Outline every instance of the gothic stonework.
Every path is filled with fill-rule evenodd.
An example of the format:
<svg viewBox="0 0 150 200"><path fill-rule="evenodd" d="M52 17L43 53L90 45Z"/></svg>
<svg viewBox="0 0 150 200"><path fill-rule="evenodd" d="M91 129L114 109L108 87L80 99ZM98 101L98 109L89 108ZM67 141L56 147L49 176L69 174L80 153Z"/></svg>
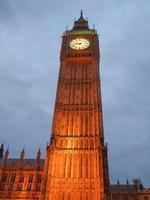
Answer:
<svg viewBox="0 0 150 200"><path fill-rule="evenodd" d="M45 160L40 158L41 154L40 149L37 153L36 159L25 159L25 153L23 148L19 159L8 159L9 149L3 154L4 149L2 144L0 148L0 200L19 200L23 199L30 200L118 200L146 200L150 199L150 189L144 189L141 183L136 180L133 185L127 184L126 186L118 184L110 186L109 177L108 156L107 147L104 143L103 120L102 111L101 92L99 70L100 56L98 35L95 29L90 29L88 25L88 21L83 18L82 11L80 18L74 22L73 29L65 31L62 37L62 44L60 58L60 67L56 97L51 136L50 145L47 146Z"/></svg>
<svg viewBox="0 0 150 200"><path fill-rule="evenodd" d="M128 180L127 180L126 184L120 184L120 183L118 180L116 185L111 185L110 194L111 192L111 200L150 200L150 188L144 188L142 184L140 179L134 179L133 182L133 184L130 184Z"/></svg>
<svg viewBox="0 0 150 200"><path fill-rule="evenodd" d="M10 199L14 200L27 199L34 200L32 199L39 200L40 198L40 193L43 174L43 170L44 160L40 160L40 150L38 151L36 159L24 159L24 150L21 152L20 159L8 159L8 157L9 151L7 150L4 155L2 160L0 160L0 199L5 200Z"/></svg>
<svg viewBox="0 0 150 200"><path fill-rule="evenodd" d="M65 32L62 38L62 45L60 59L60 68L57 91L54 114L52 129L52 134L51 143L47 150L44 172L44 177L43 177L45 185L43 185L42 190L41 199L50 200L61 200L65 199L76 200L78 199L83 200L104 200L105 192L105 176L104 178L105 173L109 179L108 172L104 173L104 169L109 170L103 166L107 161L104 157L106 149L104 142L102 115L102 108L100 87L99 66L99 45L98 36L96 30L89 28L88 23L83 17L82 12L79 19L75 21L73 29ZM107 190L109 193L109 185L107 186ZM110 184L107 179L106 183Z"/></svg>

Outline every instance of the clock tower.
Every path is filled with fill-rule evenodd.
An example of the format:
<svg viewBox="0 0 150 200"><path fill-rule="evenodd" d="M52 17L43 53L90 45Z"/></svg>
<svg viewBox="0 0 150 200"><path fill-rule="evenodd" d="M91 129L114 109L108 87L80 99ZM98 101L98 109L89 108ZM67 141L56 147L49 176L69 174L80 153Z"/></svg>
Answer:
<svg viewBox="0 0 150 200"><path fill-rule="evenodd" d="M95 29L90 29L88 25L88 21L84 19L82 11L79 19L74 22L73 29L65 31L62 37L62 43L60 57L60 67L57 90L51 135L50 145L47 146L41 195L41 200L100 200L109 199L109 175L108 170L107 147L104 143L101 92L99 70L100 55L98 34Z"/></svg>

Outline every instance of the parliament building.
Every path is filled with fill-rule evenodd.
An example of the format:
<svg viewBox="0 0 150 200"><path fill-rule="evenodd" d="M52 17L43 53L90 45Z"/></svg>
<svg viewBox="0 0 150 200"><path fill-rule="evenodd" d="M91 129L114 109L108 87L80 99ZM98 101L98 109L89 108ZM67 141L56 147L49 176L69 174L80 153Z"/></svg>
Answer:
<svg viewBox="0 0 150 200"><path fill-rule="evenodd" d="M143 187L140 179L134 179L132 184L127 180L125 184L120 184L119 179L115 185L110 185L109 174L108 153L106 144L104 138L102 104L100 74L100 58L99 39L97 30L89 28L88 21L83 16L82 10L79 19L74 22L74 26L71 30L67 30L63 33L60 56L60 66L55 104L50 141L46 148L45 159L42 159L40 149L38 151L35 159L26 159L24 149L21 151L19 159L13 158L9 158L9 148L5 152L2 144L0 151L0 200L59 200L150 200L150 190Z"/></svg>

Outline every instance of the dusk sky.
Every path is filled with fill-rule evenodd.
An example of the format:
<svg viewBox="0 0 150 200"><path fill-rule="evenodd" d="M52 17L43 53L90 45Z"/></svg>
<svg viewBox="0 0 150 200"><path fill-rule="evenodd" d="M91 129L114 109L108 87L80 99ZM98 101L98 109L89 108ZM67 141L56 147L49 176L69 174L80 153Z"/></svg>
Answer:
<svg viewBox="0 0 150 200"><path fill-rule="evenodd" d="M91 28L94 24L99 34L100 39L101 59L101 77L104 123L105 139L108 143L109 149L109 160L111 183L116 182L117 178L120 178L120 182L125 182L127 176L130 182L135 178L140 178L145 186L150 186L150 0L127 0L123 1L115 0L75 0L43 0L0 0L0 142L10 149L10 157L14 158L19 157L21 149L25 146L26 157L34 158L40 145L44 158L46 144L49 140L55 97L59 66L59 57L61 42L61 36L67 27L71 29L73 25L74 19L79 17L80 10L83 9L85 18L87 16Z"/></svg>

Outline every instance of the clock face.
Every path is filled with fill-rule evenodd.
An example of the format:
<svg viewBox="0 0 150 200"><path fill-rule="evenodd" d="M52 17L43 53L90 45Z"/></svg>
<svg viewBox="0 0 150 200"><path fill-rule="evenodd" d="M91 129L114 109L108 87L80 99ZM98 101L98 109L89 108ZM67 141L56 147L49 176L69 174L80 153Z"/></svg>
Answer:
<svg viewBox="0 0 150 200"><path fill-rule="evenodd" d="M78 39L73 39L70 43L70 47L73 49L77 50L81 50L85 49L89 47L90 43L87 39L81 38L76 38Z"/></svg>

